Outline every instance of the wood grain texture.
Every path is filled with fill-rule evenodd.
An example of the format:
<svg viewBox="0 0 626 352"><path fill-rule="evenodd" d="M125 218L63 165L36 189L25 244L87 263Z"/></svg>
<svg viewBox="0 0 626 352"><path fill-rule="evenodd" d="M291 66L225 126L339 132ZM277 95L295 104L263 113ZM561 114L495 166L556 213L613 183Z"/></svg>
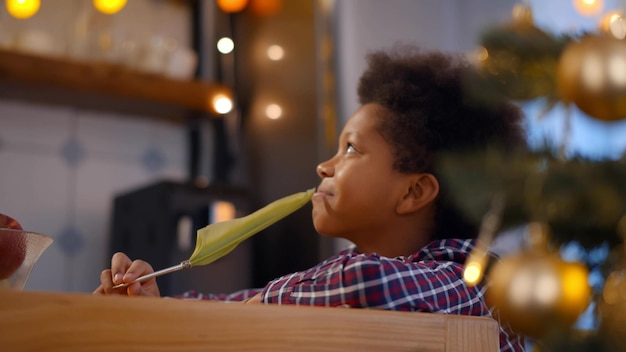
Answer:
<svg viewBox="0 0 626 352"><path fill-rule="evenodd" d="M71 293L20 292L0 289L0 351L232 351L400 351L483 352L498 351L498 326L494 320L487 318L424 313L413 313L358 309L245 304L156 298L110 297Z"/></svg>

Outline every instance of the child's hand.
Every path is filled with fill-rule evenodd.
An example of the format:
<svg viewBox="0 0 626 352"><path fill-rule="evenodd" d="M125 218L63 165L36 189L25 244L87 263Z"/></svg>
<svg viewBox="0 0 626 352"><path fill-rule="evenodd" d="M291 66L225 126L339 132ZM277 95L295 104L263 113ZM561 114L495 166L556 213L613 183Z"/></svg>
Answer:
<svg viewBox="0 0 626 352"><path fill-rule="evenodd" d="M142 296L161 296L155 278L149 279L145 281L131 284L126 287L114 289L113 286L123 283L131 282L138 277L151 273L154 271L150 264L144 261L140 260L131 261L124 253L118 252L113 255L111 263L111 269L103 270L100 276L101 285L94 291L94 294L115 295Z"/></svg>
<svg viewBox="0 0 626 352"><path fill-rule="evenodd" d="M262 292L259 293L243 302L245 304L257 304L262 303Z"/></svg>

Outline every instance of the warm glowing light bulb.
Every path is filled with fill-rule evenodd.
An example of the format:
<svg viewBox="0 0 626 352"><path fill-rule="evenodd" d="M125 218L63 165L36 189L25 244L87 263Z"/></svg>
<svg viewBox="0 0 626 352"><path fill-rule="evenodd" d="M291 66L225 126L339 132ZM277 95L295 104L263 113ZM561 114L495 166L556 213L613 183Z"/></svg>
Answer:
<svg viewBox="0 0 626 352"><path fill-rule="evenodd" d="M225 201L217 201L212 204L211 214L212 218L211 223L216 223L234 219L236 214L235 204Z"/></svg>
<svg viewBox="0 0 626 352"><path fill-rule="evenodd" d="M604 4L603 0L573 0L574 7L578 13L584 16L593 16L599 14L603 10Z"/></svg>
<svg viewBox="0 0 626 352"><path fill-rule="evenodd" d="M464 281L467 283L470 287L476 285L480 280L482 276L482 269L479 263L469 263L465 268L463 274Z"/></svg>
<svg viewBox="0 0 626 352"><path fill-rule="evenodd" d="M232 39L227 37L222 37L224 38L219 39L217 43L217 48L219 52L223 54L227 54L233 51L234 49L234 43Z"/></svg>
<svg viewBox="0 0 626 352"><path fill-rule="evenodd" d="M127 0L93 0L93 5L99 12L110 15L114 14L118 12L126 6Z"/></svg>
<svg viewBox="0 0 626 352"><path fill-rule="evenodd" d="M279 119L282 115L282 109L279 105L275 104L270 104L266 107L265 112L266 116L271 119L276 120L274 119Z"/></svg>
<svg viewBox="0 0 626 352"><path fill-rule="evenodd" d="M248 2L248 0L217 0L217 4L220 9L225 12L229 13L233 13L241 11L247 6Z"/></svg>
<svg viewBox="0 0 626 352"><path fill-rule="evenodd" d="M221 94L214 96L212 103L213 103L213 107L216 112L220 114L226 114L230 112L232 110L233 106L233 102L230 98L225 95Z"/></svg>
<svg viewBox="0 0 626 352"><path fill-rule="evenodd" d="M284 49L279 45L271 45L267 50L267 55L269 59L273 61L277 61L281 60L284 56Z"/></svg>
<svg viewBox="0 0 626 352"><path fill-rule="evenodd" d="M26 19L36 14L40 8L40 0L6 0L6 8L10 15L18 19Z"/></svg>

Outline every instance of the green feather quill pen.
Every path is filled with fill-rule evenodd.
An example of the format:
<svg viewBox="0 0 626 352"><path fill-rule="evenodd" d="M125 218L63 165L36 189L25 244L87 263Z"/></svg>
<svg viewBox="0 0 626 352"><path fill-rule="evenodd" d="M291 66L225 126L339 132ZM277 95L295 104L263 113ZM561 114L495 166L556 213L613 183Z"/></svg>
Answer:
<svg viewBox="0 0 626 352"><path fill-rule="evenodd" d="M189 260L192 266L209 264L227 254L243 241L266 228L285 217L296 211L310 201L315 189L310 189L305 192L296 193L273 202L249 215L239 218L209 225L197 231L197 240L195 249Z"/></svg>
<svg viewBox="0 0 626 352"><path fill-rule="evenodd" d="M209 264L229 253L243 241L296 211L310 201L315 191L315 187L304 192L297 193L281 198L246 216L209 225L197 231L197 237L195 249L190 258L177 265L142 276L131 282L119 284L113 288L125 287L135 282L140 282L148 279L191 267Z"/></svg>

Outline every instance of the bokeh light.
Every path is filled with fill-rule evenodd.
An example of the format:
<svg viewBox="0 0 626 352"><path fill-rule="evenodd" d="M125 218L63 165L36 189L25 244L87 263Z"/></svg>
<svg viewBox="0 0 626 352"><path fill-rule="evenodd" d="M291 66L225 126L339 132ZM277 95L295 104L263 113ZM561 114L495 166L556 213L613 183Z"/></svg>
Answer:
<svg viewBox="0 0 626 352"><path fill-rule="evenodd" d="M281 106L277 104L268 104L265 109L265 113L267 117L274 120L279 119L282 115L283 112Z"/></svg>
<svg viewBox="0 0 626 352"><path fill-rule="evenodd" d="M219 8L223 11L227 13L233 13L242 11L248 4L248 0L217 0L217 4Z"/></svg>
<svg viewBox="0 0 626 352"><path fill-rule="evenodd" d="M128 0L93 0L93 4L96 9L100 12L109 15L115 14L124 8Z"/></svg>
<svg viewBox="0 0 626 352"><path fill-rule="evenodd" d="M573 0L574 7L578 13L584 16L594 16L598 14L603 10L604 6L604 0Z"/></svg>
<svg viewBox="0 0 626 352"><path fill-rule="evenodd" d="M26 19L31 17L37 13L40 8L40 0L7 0L5 2L8 13L12 16L18 19Z"/></svg>
<svg viewBox="0 0 626 352"><path fill-rule="evenodd" d="M604 15L600 21L599 26L600 31L607 33L618 39L624 39L626 36L626 19L622 11L618 10L614 10L609 12Z"/></svg>
<svg viewBox="0 0 626 352"><path fill-rule="evenodd" d="M233 103L232 99L227 96L223 94L218 94L213 98L212 102L213 108L217 113L222 114L226 114L233 110Z"/></svg>
<svg viewBox="0 0 626 352"><path fill-rule="evenodd" d="M463 273L463 277L465 281L469 286L473 286L477 284L481 278L482 276L482 270L480 264L476 263L469 263L465 268Z"/></svg>
<svg viewBox="0 0 626 352"><path fill-rule="evenodd" d="M278 61L283 59L284 55L284 49L279 45L271 45L267 50L267 55L270 60L274 61Z"/></svg>
<svg viewBox="0 0 626 352"><path fill-rule="evenodd" d="M222 37L224 38L219 39L217 43L217 48L219 52L223 54L227 54L233 51L234 49L234 43L232 39L227 37Z"/></svg>
<svg viewBox="0 0 626 352"><path fill-rule="evenodd" d="M234 219L236 215L236 209L235 205L231 202L225 201L217 201L212 203L211 208L211 216L212 220L211 223L217 223Z"/></svg>

